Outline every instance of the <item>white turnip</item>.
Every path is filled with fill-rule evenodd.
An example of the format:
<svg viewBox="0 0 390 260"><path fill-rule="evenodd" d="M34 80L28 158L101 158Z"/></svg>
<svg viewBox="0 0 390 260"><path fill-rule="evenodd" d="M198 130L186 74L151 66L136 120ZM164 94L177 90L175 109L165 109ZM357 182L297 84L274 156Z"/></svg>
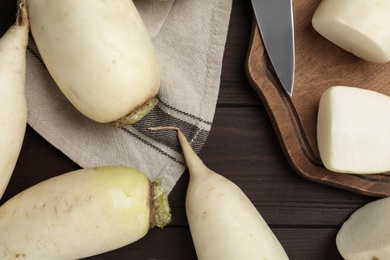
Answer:
<svg viewBox="0 0 390 260"><path fill-rule="evenodd" d="M274 234L250 200L238 186L223 176L214 172L205 166L201 160L192 149L185 137L179 129L171 127L158 127L152 129L156 130L169 128L178 131L178 136L190 173L190 179L187 191L186 200L186 211L190 229L196 251L197 256L199 260L214 260L218 259L231 260L248 260L269 259L276 260L288 258L282 246Z"/></svg>
<svg viewBox="0 0 390 260"><path fill-rule="evenodd" d="M154 226L163 227L170 221L170 210L166 194L163 189L160 181L150 182L147 176L141 171L128 167L100 167L78 170L57 176L37 184L18 194L3 204L0 208L0 259L4 260L13 259L79 259L113 250L122 247L140 239L147 234L148 230Z"/></svg>
<svg viewBox="0 0 390 260"><path fill-rule="evenodd" d="M365 60L377 63L387 63L390 59L390 15L390 0L322 0L312 18L312 24L315 30L327 39L345 50Z"/></svg>
<svg viewBox="0 0 390 260"><path fill-rule="evenodd" d="M340 253L345 260L386 260L390 259L390 224L388 218L390 214L390 197L376 200L365 205L353 213L347 221L343 224L336 237L336 244Z"/></svg>
<svg viewBox="0 0 390 260"><path fill-rule="evenodd" d="M387 149L390 145L390 97L375 91L355 87L339 86L335 86L328 89L322 94L319 105L317 124L317 141L321 159L325 167L331 171L343 173L366 174L382 173L390 170L390 154Z"/></svg>
<svg viewBox="0 0 390 260"><path fill-rule="evenodd" d="M131 0L100 1L88 0L28 0L28 7L31 31L41 56L48 70L60 89L68 99L81 113L94 120L101 123L114 122L115 126L134 123L138 120L156 104L157 100L156 96L160 86L160 68L156 51L145 26L136 8Z"/></svg>
<svg viewBox="0 0 390 260"><path fill-rule="evenodd" d="M0 113L0 120L1 124L0 131L0 198L1 198L8 184L15 167L18 158L20 153L25 133L27 118L27 110L25 92L26 56L26 50L28 42L28 38L29 24L25 1L20 1L17 20L13 26L0 38L0 102L1 106Z"/></svg>

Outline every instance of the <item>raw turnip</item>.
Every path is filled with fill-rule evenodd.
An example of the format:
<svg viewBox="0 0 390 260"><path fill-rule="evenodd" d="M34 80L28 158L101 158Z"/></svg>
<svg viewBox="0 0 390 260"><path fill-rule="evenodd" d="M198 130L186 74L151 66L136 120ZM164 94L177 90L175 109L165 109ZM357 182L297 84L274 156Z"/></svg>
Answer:
<svg viewBox="0 0 390 260"><path fill-rule="evenodd" d="M336 240L337 248L345 260L386 260L390 259L390 226L388 218L390 214L390 198L383 198L372 202L371 202L354 212L346 222L342 226L337 235Z"/></svg>
<svg viewBox="0 0 390 260"><path fill-rule="evenodd" d="M119 248L138 240L147 234L148 230L154 226L163 227L170 221L170 211L166 195L159 181L151 183L145 174L133 168L125 167L99 167L74 171L52 178L33 186L13 197L0 207L0 259L78 259L98 254Z"/></svg>
<svg viewBox="0 0 390 260"><path fill-rule="evenodd" d="M26 127L27 111L25 93L26 54L26 50L28 42L28 36L29 24L25 1L20 2L16 23L0 38L0 102L1 106L0 113L0 120L1 124L0 131L0 198L1 198L8 184L15 167L22 145Z"/></svg>
<svg viewBox="0 0 390 260"><path fill-rule="evenodd" d="M114 126L134 123L152 108L156 103L156 98L160 85L160 70L157 54L146 28L136 8L131 0L100 1L90 0L28 0L28 8L32 34L44 62L53 78L66 97L82 113L93 120L104 123L115 121Z"/></svg>
<svg viewBox="0 0 390 260"><path fill-rule="evenodd" d="M377 63L387 63L390 59L390 1L388 0L322 0L312 18L312 24L315 30L330 41L349 52L365 60Z"/></svg>
<svg viewBox="0 0 390 260"><path fill-rule="evenodd" d="M178 131L178 135L190 173L190 179L187 191L186 200L186 211L190 229L196 251L197 256L199 260L214 260L218 259L231 260L271 259L275 260L288 258L282 246L272 231L249 199L239 187L231 181L207 168L201 160L195 153L186 139L179 129L170 127L160 127L151 129L174 129Z"/></svg>
<svg viewBox="0 0 390 260"><path fill-rule="evenodd" d="M335 86L328 89L322 94L319 105L317 124L317 139L320 156L325 167L335 172L363 174L378 173L382 173L390 170L390 154L387 149L390 147L390 121L388 116L390 115L390 97L379 93L375 91L353 87L339 86Z"/></svg>

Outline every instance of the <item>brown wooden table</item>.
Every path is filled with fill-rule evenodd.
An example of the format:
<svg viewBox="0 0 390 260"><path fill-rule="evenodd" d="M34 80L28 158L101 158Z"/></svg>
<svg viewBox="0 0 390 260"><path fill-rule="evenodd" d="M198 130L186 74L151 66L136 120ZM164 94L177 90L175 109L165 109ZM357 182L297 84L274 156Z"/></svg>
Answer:
<svg viewBox="0 0 390 260"><path fill-rule="evenodd" d="M238 184L252 201L279 239L291 260L333 260L342 259L337 250L335 243L335 237L342 223L357 209L375 198L368 197L306 180L295 172L286 160L266 111L258 97L250 85L245 74L245 59L251 30L252 12L249 0L233 0L233 8L224 58L220 92L214 122L208 140L199 154L207 166ZM146 237L135 243L118 250L88 259L148 259L185 260L196 259L184 207L185 196L188 180L188 173L186 171L169 196L174 220L165 229L152 229ZM8 188L0 203L32 185L56 175L80 168L76 164L46 141L32 129L28 127L20 157ZM2 35L15 19L16 1L2 0L0 4L0 34Z"/></svg>

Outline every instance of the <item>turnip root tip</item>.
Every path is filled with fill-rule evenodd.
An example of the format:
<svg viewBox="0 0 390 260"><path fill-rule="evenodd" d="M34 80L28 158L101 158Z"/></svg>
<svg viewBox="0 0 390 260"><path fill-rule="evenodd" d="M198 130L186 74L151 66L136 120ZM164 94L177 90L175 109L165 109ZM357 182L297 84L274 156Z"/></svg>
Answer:
<svg viewBox="0 0 390 260"><path fill-rule="evenodd" d="M149 128L152 130L159 130L168 129L177 131L179 139L190 174L190 179L186 196L186 211L189 225L197 256L199 260L214 260L218 259L231 260L256 260L261 259L284 260L288 258L283 248L269 227L250 200L238 186L223 176L212 171L206 166L193 150L184 135L178 127L159 127Z"/></svg>
<svg viewBox="0 0 390 260"><path fill-rule="evenodd" d="M1 198L8 184L15 167L23 142L27 120L27 109L25 93L26 55L26 50L28 42L29 22L25 1L20 1L18 7L18 13L15 22L1 38L0 41L0 100L1 107L0 112L0 120L1 124L0 131L0 198Z"/></svg>
<svg viewBox="0 0 390 260"><path fill-rule="evenodd" d="M194 170L197 166L199 171L198 173L197 171L197 175L204 174L208 174L208 170L203 169L206 167L201 159L199 158L191 147L186 138L179 128L178 127L170 126L160 126L158 127L152 127L148 129L153 130L173 130L177 132L179 141L182 147L188 168L193 168Z"/></svg>
<svg viewBox="0 0 390 260"><path fill-rule="evenodd" d="M29 26L29 22L27 9L26 2L25 0L18 1L19 3L17 13L17 19L15 25L17 26L21 26L25 25Z"/></svg>

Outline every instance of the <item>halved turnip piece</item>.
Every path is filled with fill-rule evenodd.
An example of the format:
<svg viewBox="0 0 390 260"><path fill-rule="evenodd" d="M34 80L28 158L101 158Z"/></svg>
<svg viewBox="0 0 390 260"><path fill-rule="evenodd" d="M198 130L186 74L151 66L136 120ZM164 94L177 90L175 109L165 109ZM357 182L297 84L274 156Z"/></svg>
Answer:
<svg viewBox="0 0 390 260"><path fill-rule="evenodd" d="M347 221L343 224L336 237L336 244L339 251L345 260L386 260L390 259L390 224L388 217L390 214L390 198L388 197L371 202L354 212Z"/></svg>
<svg viewBox="0 0 390 260"><path fill-rule="evenodd" d="M367 174L382 173L390 170L390 97L375 91L353 87L339 86L335 86L326 90L321 97L319 107L317 123L317 139L320 156L325 167L332 171L346 173Z"/></svg>
<svg viewBox="0 0 390 260"><path fill-rule="evenodd" d="M349 52L365 60L377 63L387 63L390 59L390 1L386 0L323 0L318 7L312 18L312 24L316 31L330 41Z"/></svg>

